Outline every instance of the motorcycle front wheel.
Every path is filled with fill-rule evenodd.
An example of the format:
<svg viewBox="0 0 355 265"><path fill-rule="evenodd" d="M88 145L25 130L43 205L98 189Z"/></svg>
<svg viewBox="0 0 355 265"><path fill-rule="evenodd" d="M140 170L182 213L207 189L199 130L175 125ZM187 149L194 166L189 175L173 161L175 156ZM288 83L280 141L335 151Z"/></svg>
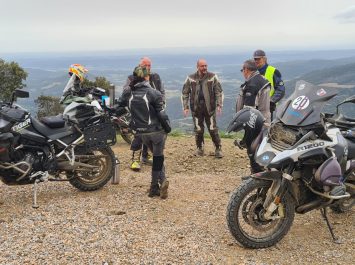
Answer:
<svg viewBox="0 0 355 265"><path fill-rule="evenodd" d="M274 245L282 239L288 232L293 222L295 213L293 201L290 195L286 193L281 200L282 208L283 206L284 217L273 220L267 220L263 218L265 211L263 205L267 192L271 185L271 181L249 178L240 185L232 194L227 209L227 221L230 232L239 243L244 247L256 249L269 247Z"/></svg>
<svg viewBox="0 0 355 265"><path fill-rule="evenodd" d="M115 161L115 155L110 147L106 147L101 149L89 152L85 154L81 154L79 155L79 162L91 165L97 167L93 170L87 171L80 171L78 170L67 174L70 184L82 191L92 191L97 190L103 187L111 178L114 173ZM82 155L81 159L80 155Z"/></svg>

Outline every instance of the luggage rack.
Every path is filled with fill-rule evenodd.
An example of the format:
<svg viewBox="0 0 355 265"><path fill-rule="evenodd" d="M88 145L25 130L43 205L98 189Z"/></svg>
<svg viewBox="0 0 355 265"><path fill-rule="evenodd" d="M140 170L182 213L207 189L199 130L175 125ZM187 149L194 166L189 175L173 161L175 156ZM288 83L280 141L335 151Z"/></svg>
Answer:
<svg viewBox="0 0 355 265"><path fill-rule="evenodd" d="M113 123L109 121L104 121L106 122L100 122L96 124L85 127L83 131L85 143L85 147L86 147L88 151L100 149L109 146L114 145L116 142L116 131Z"/></svg>

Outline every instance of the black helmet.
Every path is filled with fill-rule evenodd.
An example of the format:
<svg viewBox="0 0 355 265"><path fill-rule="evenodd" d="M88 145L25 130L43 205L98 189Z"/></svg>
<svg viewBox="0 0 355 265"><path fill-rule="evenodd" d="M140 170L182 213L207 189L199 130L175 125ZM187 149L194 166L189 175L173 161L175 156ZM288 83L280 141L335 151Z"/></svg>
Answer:
<svg viewBox="0 0 355 265"><path fill-rule="evenodd" d="M248 140L252 141L253 140L258 136L261 131L265 119L264 118L260 111L254 108L250 107L244 107L242 110L238 111L233 119L230 123L227 128L227 132L229 133L233 131L234 132L238 132L242 130L244 130Z"/></svg>

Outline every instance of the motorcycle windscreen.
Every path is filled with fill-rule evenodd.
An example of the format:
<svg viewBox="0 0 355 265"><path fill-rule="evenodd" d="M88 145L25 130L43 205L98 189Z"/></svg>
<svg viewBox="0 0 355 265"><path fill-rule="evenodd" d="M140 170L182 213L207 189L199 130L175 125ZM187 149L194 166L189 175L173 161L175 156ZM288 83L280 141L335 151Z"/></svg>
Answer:
<svg viewBox="0 0 355 265"><path fill-rule="evenodd" d="M74 86L74 81L76 76L73 74L68 81L63 91L63 93L60 100L61 105L65 99L65 97L68 91L69 91L73 90Z"/></svg>
<svg viewBox="0 0 355 265"><path fill-rule="evenodd" d="M72 90L74 87L74 83L76 76L73 74L68 81L63 91L63 95L64 94L68 91Z"/></svg>
<svg viewBox="0 0 355 265"><path fill-rule="evenodd" d="M337 90L333 88L323 88L319 86L314 85L305 81L301 80L296 83L295 89L292 95L278 108L276 116L280 120L286 125L295 126L305 126L313 124L320 122L321 117L320 117L322 109L328 100L329 100L337 94Z"/></svg>

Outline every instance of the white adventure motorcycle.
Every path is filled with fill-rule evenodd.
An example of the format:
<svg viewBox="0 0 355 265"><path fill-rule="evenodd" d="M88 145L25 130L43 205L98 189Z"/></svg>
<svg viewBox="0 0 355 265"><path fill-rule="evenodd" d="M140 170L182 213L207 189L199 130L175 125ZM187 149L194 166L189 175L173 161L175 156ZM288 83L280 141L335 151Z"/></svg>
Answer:
<svg viewBox="0 0 355 265"><path fill-rule="evenodd" d="M255 155L256 162L266 169L262 172L253 174L245 179L241 184L231 195L227 210L227 221L230 232L241 245L250 248L263 248L273 246L286 235L292 224L295 212L302 214L319 208L326 221L334 240L336 239L327 217L326 210L328 206L337 212L343 212L348 210L354 205L355 177L355 140L354 136L355 122L354 117L346 117L338 113L338 106L336 114L325 114L320 112L327 101L336 95L336 90L323 88L311 84L304 81L299 81L293 93L278 109L276 118L272 123L270 128L266 129L262 126L264 119L258 110L251 108L247 108L238 112L228 127L227 132L237 132L244 129L246 136L243 143L257 151ZM340 104L355 103L354 95Z"/></svg>

